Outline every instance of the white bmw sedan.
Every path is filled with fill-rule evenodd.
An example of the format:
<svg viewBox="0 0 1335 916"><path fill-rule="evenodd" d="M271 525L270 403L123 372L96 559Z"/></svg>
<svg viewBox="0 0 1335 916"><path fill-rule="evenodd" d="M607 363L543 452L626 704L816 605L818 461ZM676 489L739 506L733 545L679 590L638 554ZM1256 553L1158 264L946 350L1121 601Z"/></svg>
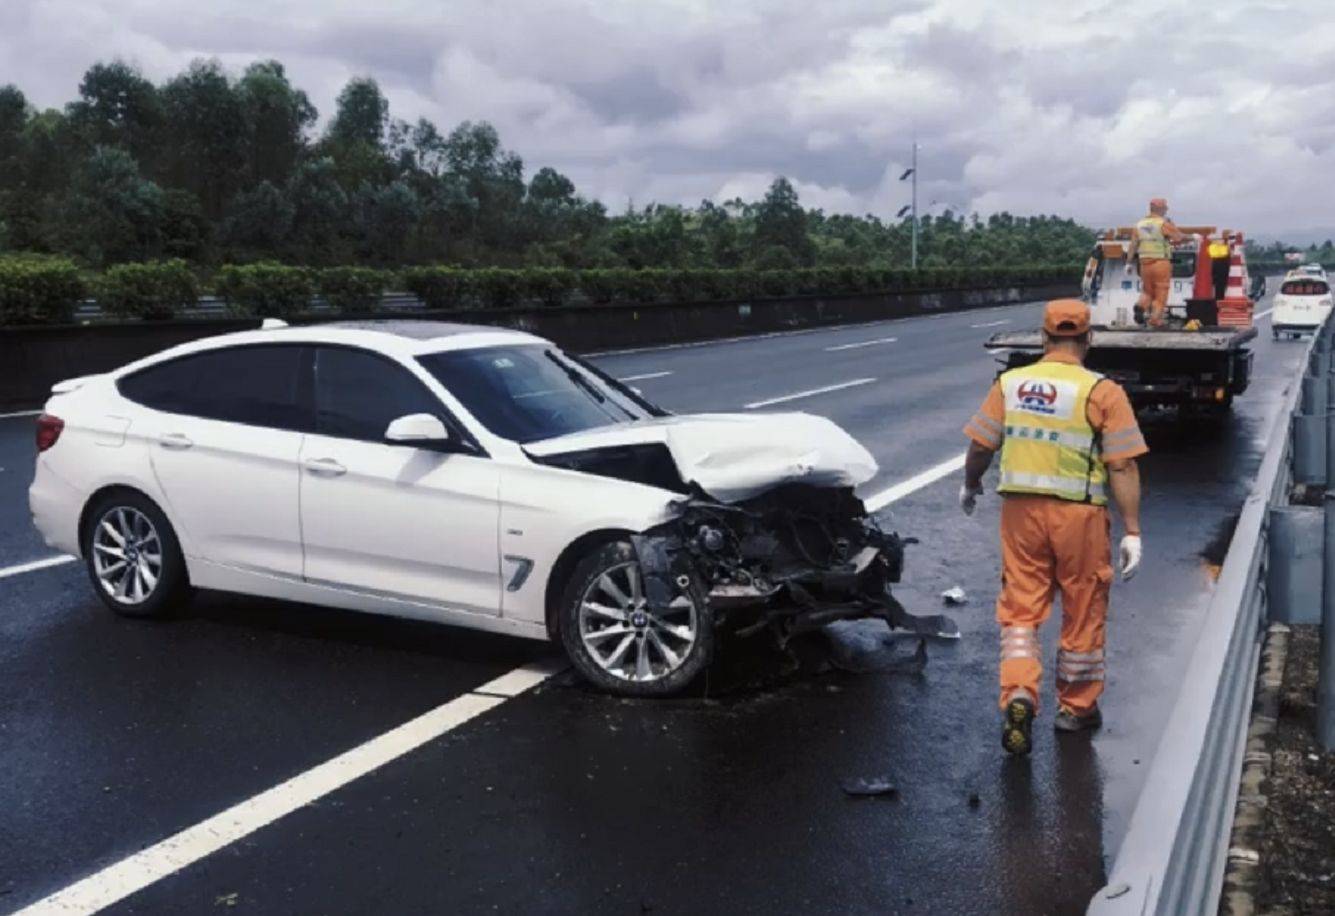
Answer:
<svg viewBox="0 0 1335 916"><path fill-rule="evenodd" d="M907 616L888 591L901 572L902 540L879 529L852 490L877 471L871 455L832 422L805 414L670 415L607 375L539 338L519 332L437 322L385 320L288 327L284 324L187 343L112 372L58 383L37 424L37 469L29 498L34 522L50 546L83 558L94 590L113 611L130 616L165 615L196 587L410 617L561 643L579 672L604 689L630 695L662 695L684 687L711 662L717 628L728 622L743 633L770 631L781 640L836 619L871 616L926 632L949 624Z"/></svg>

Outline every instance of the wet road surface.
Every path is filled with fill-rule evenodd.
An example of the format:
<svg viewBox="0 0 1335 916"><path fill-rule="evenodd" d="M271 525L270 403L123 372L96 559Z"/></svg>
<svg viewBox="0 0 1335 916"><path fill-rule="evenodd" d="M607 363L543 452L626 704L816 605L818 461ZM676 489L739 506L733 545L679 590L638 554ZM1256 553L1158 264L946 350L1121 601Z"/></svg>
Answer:
<svg viewBox="0 0 1335 916"><path fill-rule="evenodd" d="M850 674L829 669L828 655L911 653L912 641L884 642L879 624L850 624L802 643L794 660L756 643L732 642L700 691L665 703L602 697L565 673L122 900L112 913L197 912L217 906L258 913L457 912L647 913L760 912L1080 913L1116 850L1210 593L1210 563L1259 463L1262 438L1301 355L1301 345L1271 342L1262 318L1253 386L1220 427L1144 417L1153 452L1144 462L1146 566L1135 582L1114 587L1104 732L1058 740L1050 733L1051 683L1032 759L1004 760L998 747L995 699L998 498L988 495L970 520L955 508L958 472L906 494L881 514L891 528L916 536L899 596L910 609L936 613L942 589L962 585L971 601L954 612L964 638L932 646L922 674ZM544 645L463 630L237 597L203 595L177 620L147 623L113 618L95 599L79 564L0 577L0 869L0 912L20 908L534 660L554 657ZM1035 324L1038 306L1025 306L600 357L601 365L674 411L721 410L792 397L759 409L808 411L832 417L868 446L883 470L864 490L871 495L960 454L960 429L996 371L980 344L991 332ZM25 495L32 468L31 418L0 418L0 569L51 555L28 524ZM899 790L888 797L851 799L839 789L843 778L887 775Z"/></svg>

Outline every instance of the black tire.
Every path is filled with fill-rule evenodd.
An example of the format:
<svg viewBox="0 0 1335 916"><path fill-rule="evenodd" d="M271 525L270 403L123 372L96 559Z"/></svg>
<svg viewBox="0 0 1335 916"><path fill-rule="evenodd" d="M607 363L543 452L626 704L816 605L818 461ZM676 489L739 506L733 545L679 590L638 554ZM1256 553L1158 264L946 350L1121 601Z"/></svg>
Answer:
<svg viewBox="0 0 1335 916"><path fill-rule="evenodd" d="M90 508L81 540L86 569L95 592L107 607L121 616L145 618L166 616L188 599L191 592L185 563L174 530L158 506L143 494L130 490L121 490L102 496ZM129 519L133 527L135 513L147 522L160 550L156 555L152 553L153 538L145 537L141 546L133 546L132 560L143 563L147 573L152 556L160 558L153 584L142 597L135 601L133 593L118 597L116 588L103 577L111 573L99 570L99 556L106 562L115 563L117 558L106 559L107 550L98 547L99 530L106 523L119 531L124 520ZM129 571L116 581L136 578L131 589L142 589L147 578L129 577ZM115 542L103 546L115 550ZM145 531L141 524L134 530Z"/></svg>
<svg viewBox="0 0 1335 916"><path fill-rule="evenodd" d="M595 588L604 574L622 569L633 563L638 572L638 562L632 545L625 541L615 541L593 548L576 566L562 594L558 617L562 645L575 668L586 680L607 692L622 696L647 698L668 696L680 692L711 664L715 652L716 638L713 615L704 591L696 581L689 582L680 597L687 597L694 605L694 638L679 656L680 662L673 668L652 642L647 650L651 656L657 655L662 672L655 672L652 679L638 680L610 672L595 660L585 642L581 610L585 595ZM674 650L684 645L656 629L654 636ZM651 625L640 630L631 644L633 651L638 652L642 642L649 638L647 631Z"/></svg>

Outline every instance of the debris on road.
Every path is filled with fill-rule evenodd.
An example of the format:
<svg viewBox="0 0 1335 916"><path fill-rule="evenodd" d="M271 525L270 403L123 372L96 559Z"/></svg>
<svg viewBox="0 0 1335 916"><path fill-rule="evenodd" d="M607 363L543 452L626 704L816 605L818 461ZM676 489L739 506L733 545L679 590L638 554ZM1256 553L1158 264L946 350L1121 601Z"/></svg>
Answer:
<svg viewBox="0 0 1335 916"><path fill-rule="evenodd" d="M898 795L898 789L889 776L877 776L873 777L855 777L843 779L840 786L847 795L854 797L894 796Z"/></svg>
<svg viewBox="0 0 1335 916"><path fill-rule="evenodd" d="M828 660L831 666L842 671L858 674L873 673L895 673L918 674L926 668L928 658L925 638L919 637L915 653L906 656L897 647L900 641L895 635L886 632L883 626L874 621L847 621L828 625L825 630L828 641Z"/></svg>
<svg viewBox="0 0 1335 916"><path fill-rule="evenodd" d="M955 586L941 593L941 597L947 605L962 605L968 602L967 594L961 586Z"/></svg>

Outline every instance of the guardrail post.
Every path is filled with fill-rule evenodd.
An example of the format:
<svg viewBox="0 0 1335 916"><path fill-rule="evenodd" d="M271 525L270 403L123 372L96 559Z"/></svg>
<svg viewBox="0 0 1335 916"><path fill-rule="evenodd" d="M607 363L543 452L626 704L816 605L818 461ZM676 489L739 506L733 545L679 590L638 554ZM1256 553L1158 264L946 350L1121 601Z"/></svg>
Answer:
<svg viewBox="0 0 1335 916"><path fill-rule="evenodd" d="M1266 619L1270 623L1301 624L1319 624L1323 599L1324 557L1323 551L1324 513L1321 508L1306 506L1275 506L1270 509L1268 530L1267 599Z"/></svg>
<svg viewBox="0 0 1335 916"><path fill-rule="evenodd" d="M1330 377L1327 371L1322 370L1312 374L1305 374L1302 379L1300 409L1303 414L1318 415L1324 415L1328 408L1328 391L1330 383Z"/></svg>
<svg viewBox="0 0 1335 916"><path fill-rule="evenodd" d="M1335 750L1335 492L1327 491L1324 507L1324 581L1322 593L1322 615L1317 694L1317 738L1326 751Z"/></svg>
<svg viewBox="0 0 1335 916"><path fill-rule="evenodd" d="M1326 448L1328 420L1325 415L1299 413L1292 417L1293 457L1293 475L1295 483L1309 485L1326 483Z"/></svg>

